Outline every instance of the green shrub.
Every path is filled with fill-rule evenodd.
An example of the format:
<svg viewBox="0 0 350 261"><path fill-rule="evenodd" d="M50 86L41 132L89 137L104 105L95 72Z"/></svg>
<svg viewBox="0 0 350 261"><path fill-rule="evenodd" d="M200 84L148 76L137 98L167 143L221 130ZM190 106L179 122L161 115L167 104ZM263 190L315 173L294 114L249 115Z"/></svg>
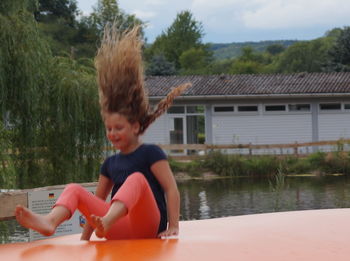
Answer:
<svg viewBox="0 0 350 261"><path fill-rule="evenodd" d="M245 160L244 163L244 169L247 176L270 176L276 174L278 170L280 164L280 160L276 157L272 156L254 156L256 157L251 157Z"/></svg>

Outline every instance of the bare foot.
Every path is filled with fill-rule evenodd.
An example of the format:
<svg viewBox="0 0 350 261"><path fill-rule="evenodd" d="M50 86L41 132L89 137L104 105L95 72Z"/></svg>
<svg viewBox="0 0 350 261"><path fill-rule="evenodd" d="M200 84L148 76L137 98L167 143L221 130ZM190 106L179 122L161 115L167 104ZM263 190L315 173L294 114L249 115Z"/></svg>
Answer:
<svg viewBox="0 0 350 261"><path fill-rule="evenodd" d="M15 215L18 222L19 223L24 227L32 229L36 231L45 236L49 236L53 234L55 231L55 226L49 222L49 221L45 216L37 214L33 212L27 208L21 205L17 205L15 211Z"/></svg>
<svg viewBox="0 0 350 261"><path fill-rule="evenodd" d="M104 238L105 237L110 226L105 221L103 217L95 216L96 215L91 215L91 218L93 227L95 227L95 232L96 236L100 238Z"/></svg>

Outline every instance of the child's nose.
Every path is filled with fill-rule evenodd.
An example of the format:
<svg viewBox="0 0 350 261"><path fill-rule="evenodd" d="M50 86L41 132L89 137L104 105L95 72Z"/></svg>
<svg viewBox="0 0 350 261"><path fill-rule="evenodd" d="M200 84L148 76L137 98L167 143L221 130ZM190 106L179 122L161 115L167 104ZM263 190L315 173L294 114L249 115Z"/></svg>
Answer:
<svg viewBox="0 0 350 261"><path fill-rule="evenodd" d="M116 135L116 130L113 129L109 131L109 136L111 137L115 137Z"/></svg>

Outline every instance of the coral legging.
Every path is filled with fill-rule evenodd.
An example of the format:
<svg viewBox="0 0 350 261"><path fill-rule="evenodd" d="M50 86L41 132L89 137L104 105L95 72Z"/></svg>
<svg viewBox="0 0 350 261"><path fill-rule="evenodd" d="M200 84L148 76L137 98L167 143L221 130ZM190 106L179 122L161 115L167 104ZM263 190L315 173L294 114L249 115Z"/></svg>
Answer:
<svg viewBox="0 0 350 261"><path fill-rule="evenodd" d="M64 190L54 206L60 205L66 207L70 212L72 216L77 208L86 218L91 225L91 214L98 216L104 216L113 202L117 200L122 202L127 206L128 214L118 219L107 233L106 238L111 239L151 238L156 238L160 221L160 213L152 191L146 179L141 173L135 172L129 176L114 196L110 203L105 202L85 189L81 186L77 184L69 184Z"/></svg>

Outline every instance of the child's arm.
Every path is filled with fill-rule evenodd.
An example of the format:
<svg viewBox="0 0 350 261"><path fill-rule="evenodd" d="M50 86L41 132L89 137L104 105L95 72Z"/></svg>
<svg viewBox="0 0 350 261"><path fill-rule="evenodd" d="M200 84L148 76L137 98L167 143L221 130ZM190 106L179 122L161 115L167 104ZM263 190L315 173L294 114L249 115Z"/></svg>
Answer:
<svg viewBox="0 0 350 261"><path fill-rule="evenodd" d="M113 182L110 179L103 175L100 175L99 178L98 184L97 186L95 195L100 198L104 200L106 200L107 197L111 190L113 186ZM89 240L94 229L88 224L90 223L86 223L84 227L84 229L81 236L81 240Z"/></svg>
<svg viewBox="0 0 350 261"><path fill-rule="evenodd" d="M168 220L168 226L167 230L163 231L158 235L159 237L164 236L174 236L178 235L179 231L179 222L180 202L180 198L179 193L174 176L170 168L169 164L167 160L160 160L155 163L151 166L151 170L164 190L167 202Z"/></svg>

